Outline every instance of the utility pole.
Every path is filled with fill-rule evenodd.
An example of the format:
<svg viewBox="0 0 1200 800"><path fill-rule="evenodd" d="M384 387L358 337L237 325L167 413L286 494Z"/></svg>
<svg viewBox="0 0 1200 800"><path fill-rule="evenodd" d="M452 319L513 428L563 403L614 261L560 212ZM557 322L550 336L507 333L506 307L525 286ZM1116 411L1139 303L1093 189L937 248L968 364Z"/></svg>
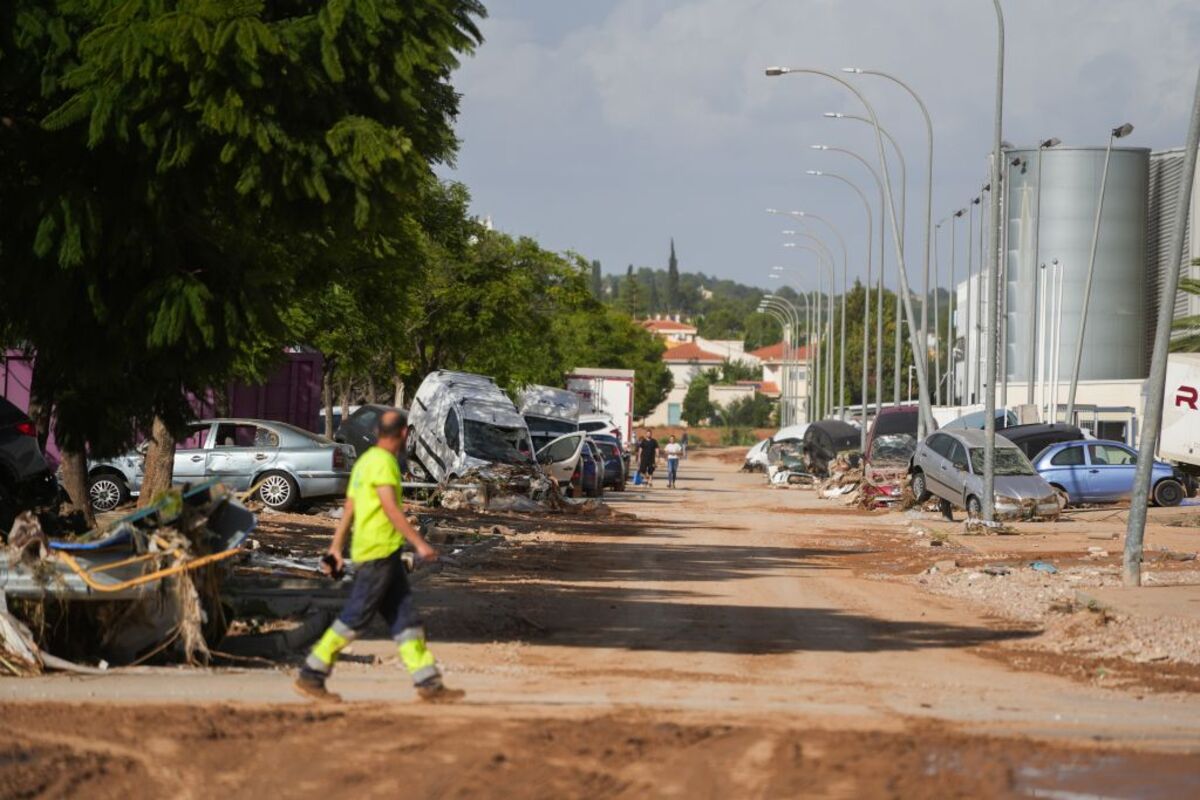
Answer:
<svg viewBox="0 0 1200 800"><path fill-rule="evenodd" d="M1151 474L1161 426L1167 362L1174 308L1174 298L1178 288L1185 233L1197 163L1197 151L1200 146L1200 69L1198 73L1187 141L1185 146L1183 172L1177 197L1169 264L1160 302L1151 366L1147 385L1148 391L1130 511L1128 518L1123 563L1123 583L1128 586L1139 586L1141 582L1141 562Z"/></svg>

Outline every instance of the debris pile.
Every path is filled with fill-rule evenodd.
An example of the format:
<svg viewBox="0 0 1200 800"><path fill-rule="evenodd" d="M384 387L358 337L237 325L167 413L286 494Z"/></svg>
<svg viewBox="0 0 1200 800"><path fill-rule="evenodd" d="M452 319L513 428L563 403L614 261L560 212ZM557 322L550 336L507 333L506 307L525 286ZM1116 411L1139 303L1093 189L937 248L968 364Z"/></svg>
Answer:
<svg viewBox="0 0 1200 800"><path fill-rule="evenodd" d="M52 648L65 651L75 658L100 658L113 663L137 663L167 651L189 663L208 661L210 644L219 640L228 625L220 599L221 583L230 558L238 553L256 518L215 481L185 492L170 489L151 506L122 518L110 527L68 537L48 536L38 518L25 514L12 529L0 551L0 653L0 668L14 674L36 674L43 666L61 662L44 652Z"/></svg>

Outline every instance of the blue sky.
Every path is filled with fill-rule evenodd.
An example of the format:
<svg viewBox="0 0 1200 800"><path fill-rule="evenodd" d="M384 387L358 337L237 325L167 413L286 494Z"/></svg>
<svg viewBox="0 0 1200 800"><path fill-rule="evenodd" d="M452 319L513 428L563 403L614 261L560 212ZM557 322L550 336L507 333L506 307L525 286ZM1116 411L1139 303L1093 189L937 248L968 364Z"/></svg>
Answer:
<svg viewBox="0 0 1200 800"><path fill-rule="evenodd" d="M542 0L486 0L490 17L481 24L486 42L454 77L463 100L458 129L464 143L455 168L442 173L470 186L476 213L490 215L502 231L533 236L553 250L573 250L602 262L605 272L622 272L628 263L665 268L670 236L675 238L682 268L765 286L773 263L811 267L782 247L784 223L762 212L767 207L805 209L831 218L850 242L853 275L865 272L865 219L858 197L833 181L805 176L808 168L842 173L867 189L867 174L849 159L808 149L813 142L846 146L871 157L874 145L865 125L821 118L822 111L857 112L850 96L833 82L796 76L765 78L762 69L772 63L835 70L850 65L888 70L908 80L927 101L936 127L934 219L941 219L977 192L984 179L992 126L995 36L993 5L985 0ZM1074 145L1104 144L1108 129L1127 120L1137 126L1127 145L1156 148L1180 145L1184 137L1200 38L1200 4L1175 0L1010 0L1006 2L1007 48L1005 139L1019 145L1054 135ZM924 189L924 125L910 98L879 78L856 78L909 159L909 261L919 260Z"/></svg>

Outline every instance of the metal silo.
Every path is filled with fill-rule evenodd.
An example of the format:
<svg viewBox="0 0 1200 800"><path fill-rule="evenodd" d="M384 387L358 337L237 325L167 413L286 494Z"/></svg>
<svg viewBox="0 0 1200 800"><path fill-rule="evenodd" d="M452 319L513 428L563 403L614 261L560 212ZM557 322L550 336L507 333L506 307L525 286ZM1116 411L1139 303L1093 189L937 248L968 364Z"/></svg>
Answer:
<svg viewBox="0 0 1200 800"><path fill-rule="evenodd" d="M1019 158L1021 163L1009 167L1006 256L1007 320L1006 363L1009 380L1024 382L1028 379L1031 345L1036 345L1037 305L1031 306L1031 281L1035 280L1037 264L1058 260L1064 269L1060 355L1065 370L1069 370L1077 340L1089 256L1105 156L1104 147L1061 147L1042 151L1039 258L1033 252L1037 200L1037 147L1008 151L1008 164ZM1146 230L1150 150L1141 148L1114 148L1111 156L1080 375L1080 380L1111 380L1145 378L1144 325L1146 282ZM1047 351L1038 358L1050 358Z"/></svg>

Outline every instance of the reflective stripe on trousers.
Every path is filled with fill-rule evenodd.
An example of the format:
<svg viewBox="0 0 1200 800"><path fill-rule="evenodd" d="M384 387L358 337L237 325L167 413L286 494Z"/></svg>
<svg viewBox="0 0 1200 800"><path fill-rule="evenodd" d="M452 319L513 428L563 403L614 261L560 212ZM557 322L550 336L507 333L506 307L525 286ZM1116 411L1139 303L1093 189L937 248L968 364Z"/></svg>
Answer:
<svg viewBox="0 0 1200 800"><path fill-rule="evenodd" d="M398 652L415 685L437 677L440 673L433 655L426 646L425 636L423 627L412 627L406 629L396 636L395 640L398 644Z"/></svg>

